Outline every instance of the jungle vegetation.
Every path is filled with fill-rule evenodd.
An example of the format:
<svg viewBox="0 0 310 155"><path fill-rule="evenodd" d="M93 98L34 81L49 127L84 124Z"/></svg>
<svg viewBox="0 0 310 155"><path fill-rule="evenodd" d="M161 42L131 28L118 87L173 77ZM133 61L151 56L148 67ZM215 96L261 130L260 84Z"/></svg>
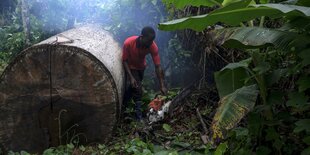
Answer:
<svg viewBox="0 0 310 155"><path fill-rule="evenodd" d="M57 154L216 154L262 154L310 154L310 88L310 1L306 0L174 0L114 0L93 0L73 2L73 0L3 0L0 4L0 72L4 69L8 62L22 50L51 36L80 24L99 23L107 30L114 34L118 41L122 43L126 37L137 33L145 25L150 25L158 28L157 32L167 83L171 87L184 87L191 82L196 83L196 87L192 94L184 101L175 117L160 123L154 132L150 133L135 123L120 125L111 143L92 146L79 145L77 141L71 141L65 145L45 150L44 155ZM152 80L145 80L146 84L144 102L149 102L156 92L156 83ZM176 96L178 89L170 89L170 97ZM133 133L138 129L144 134L137 138ZM152 70L146 72L149 79L153 79L154 75ZM29 154L22 151L9 154ZM127 112L132 113L133 109L128 108Z"/></svg>

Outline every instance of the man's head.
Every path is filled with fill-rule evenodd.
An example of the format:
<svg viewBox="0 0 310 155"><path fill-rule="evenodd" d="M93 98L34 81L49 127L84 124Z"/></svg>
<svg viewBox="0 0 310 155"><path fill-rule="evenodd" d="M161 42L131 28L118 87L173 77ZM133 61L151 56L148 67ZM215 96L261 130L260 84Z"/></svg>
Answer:
<svg viewBox="0 0 310 155"><path fill-rule="evenodd" d="M141 37L140 42L142 46L147 48L151 46L155 38L155 32L153 28L148 26L147 26L142 29L140 39Z"/></svg>

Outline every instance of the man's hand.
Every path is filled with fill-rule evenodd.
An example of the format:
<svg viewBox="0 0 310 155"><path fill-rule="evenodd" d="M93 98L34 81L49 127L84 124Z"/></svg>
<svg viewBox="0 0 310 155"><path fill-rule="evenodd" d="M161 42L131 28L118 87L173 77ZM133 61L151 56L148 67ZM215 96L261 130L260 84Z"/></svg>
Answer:
<svg viewBox="0 0 310 155"><path fill-rule="evenodd" d="M160 83L160 90L163 95L167 95L167 91L168 91L166 87L165 88L164 79L164 74L160 66L161 65L157 65L156 67L155 65L155 70Z"/></svg>
<svg viewBox="0 0 310 155"><path fill-rule="evenodd" d="M134 77L132 77L130 78L131 86L134 88L138 88L138 84Z"/></svg>
<svg viewBox="0 0 310 155"><path fill-rule="evenodd" d="M167 95L168 94L168 90L167 89L164 85L160 87L161 92L163 95Z"/></svg>
<svg viewBox="0 0 310 155"><path fill-rule="evenodd" d="M133 76L128 65L128 62L127 61L123 61L123 65L125 69L125 70L127 73L130 79L130 83L133 88L138 88L138 84L134 77Z"/></svg>

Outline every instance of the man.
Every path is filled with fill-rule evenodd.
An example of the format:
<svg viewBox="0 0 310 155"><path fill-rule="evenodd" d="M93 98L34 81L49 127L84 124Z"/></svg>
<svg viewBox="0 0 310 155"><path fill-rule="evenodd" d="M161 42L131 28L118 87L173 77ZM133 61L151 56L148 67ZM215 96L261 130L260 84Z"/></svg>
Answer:
<svg viewBox="0 0 310 155"><path fill-rule="evenodd" d="M123 50L122 57L123 65L125 69L127 77L127 80L129 80L130 84L129 88L125 90L124 105L125 109L129 101L130 101L131 97L135 103L136 117L137 120L141 120L142 116L141 108L142 100L142 82L144 74L144 71L146 67L146 60L145 58L147 54L151 54L155 68L156 73L159 80L160 85L160 89L163 94L167 94L167 90L164 83L164 75L160 65L160 59L158 51L158 47L154 41L155 37L155 32L153 28L149 27L144 27L141 32L141 36L132 36L126 39L123 46Z"/></svg>

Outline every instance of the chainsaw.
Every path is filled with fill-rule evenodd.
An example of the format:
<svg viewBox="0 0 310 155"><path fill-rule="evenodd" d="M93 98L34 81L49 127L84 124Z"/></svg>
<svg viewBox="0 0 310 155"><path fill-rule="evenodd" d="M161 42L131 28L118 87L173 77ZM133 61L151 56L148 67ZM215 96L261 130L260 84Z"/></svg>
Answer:
<svg viewBox="0 0 310 155"><path fill-rule="evenodd" d="M147 114L147 117L150 125L151 124L157 122L164 119L164 117L168 114L170 105L171 105L171 100L165 101L164 97L160 96L161 95L156 95L154 99L150 102L148 106L149 110Z"/></svg>
<svg viewBox="0 0 310 155"><path fill-rule="evenodd" d="M181 101L191 93L193 89L194 85L190 85L182 90L172 99L167 99L167 97L166 96L156 95L154 99L150 102L148 106L149 108L147 115L148 120L149 124L151 124L162 120L168 115L169 115L173 114L175 109L180 106L182 102Z"/></svg>

